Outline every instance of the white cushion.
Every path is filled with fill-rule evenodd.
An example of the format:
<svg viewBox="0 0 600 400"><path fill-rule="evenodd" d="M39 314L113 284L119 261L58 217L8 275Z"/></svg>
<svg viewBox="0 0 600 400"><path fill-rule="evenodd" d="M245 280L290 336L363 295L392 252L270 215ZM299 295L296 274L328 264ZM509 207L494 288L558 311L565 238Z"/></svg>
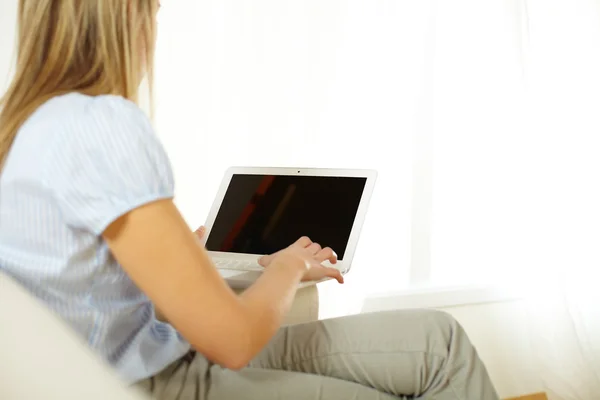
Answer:
<svg viewBox="0 0 600 400"><path fill-rule="evenodd" d="M53 314L12 280L0 272L0 382L0 399L91 400L141 400L146 398L137 391L127 387L113 374L112 370L93 355L75 334Z"/></svg>

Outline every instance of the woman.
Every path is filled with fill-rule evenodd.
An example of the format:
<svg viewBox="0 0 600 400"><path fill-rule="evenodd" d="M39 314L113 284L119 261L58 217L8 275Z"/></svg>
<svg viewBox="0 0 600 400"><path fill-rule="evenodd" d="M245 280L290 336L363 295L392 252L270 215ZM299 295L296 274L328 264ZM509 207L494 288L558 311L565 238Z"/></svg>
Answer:
<svg viewBox="0 0 600 400"><path fill-rule="evenodd" d="M460 325L445 313L420 311L370 314L319 322L280 329L283 316L289 308L299 282L331 277L343 282L337 271L320 265L326 260L337 261L333 251L303 237L282 251L260 260L266 271L256 283L239 297L225 284L172 201L174 192L173 178L168 159L145 114L135 105L138 88L144 74L151 80L158 0L20 0L17 66L15 76L1 103L0 124L0 269L17 280L67 322L128 382L143 387L157 399L301 399L334 398L388 399L399 398L497 400L497 396L484 367ZM153 304L161 310L170 323L158 322Z"/></svg>

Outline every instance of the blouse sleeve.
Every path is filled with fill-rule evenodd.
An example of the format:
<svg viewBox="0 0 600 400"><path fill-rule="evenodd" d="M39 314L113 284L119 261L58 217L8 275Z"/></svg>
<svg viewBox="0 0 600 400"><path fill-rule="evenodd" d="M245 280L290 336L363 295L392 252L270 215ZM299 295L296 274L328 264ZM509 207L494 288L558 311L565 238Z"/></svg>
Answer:
<svg viewBox="0 0 600 400"><path fill-rule="evenodd" d="M86 230L99 236L114 221L128 212L145 204L174 196L174 183L172 171L168 157L148 118L136 105L123 98L115 96L101 96L90 99L88 104L70 120L57 137L49 154L47 177L46 181L68 225L74 228Z"/></svg>

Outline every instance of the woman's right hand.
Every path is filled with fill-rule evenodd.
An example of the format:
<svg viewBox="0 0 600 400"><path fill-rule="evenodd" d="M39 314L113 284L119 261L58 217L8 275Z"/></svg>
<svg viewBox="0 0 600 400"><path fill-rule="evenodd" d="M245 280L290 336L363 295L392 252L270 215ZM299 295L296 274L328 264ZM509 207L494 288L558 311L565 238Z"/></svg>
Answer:
<svg viewBox="0 0 600 400"><path fill-rule="evenodd" d="M259 262L263 267L267 268L271 263L278 262L285 264L293 263L304 268L304 273L302 281L318 281L327 278L331 278L336 279L339 283L343 283L344 279L339 270L335 268L325 266L321 263L328 261L332 264L337 264L337 254L329 247L323 248L317 243L313 242L307 237L302 237L290 246L274 254L262 257Z"/></svg>

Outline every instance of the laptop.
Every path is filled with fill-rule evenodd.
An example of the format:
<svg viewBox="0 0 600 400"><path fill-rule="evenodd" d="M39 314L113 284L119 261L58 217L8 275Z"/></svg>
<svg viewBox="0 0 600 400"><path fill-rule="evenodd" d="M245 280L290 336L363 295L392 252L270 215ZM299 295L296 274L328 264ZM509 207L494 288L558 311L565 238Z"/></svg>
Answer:
<svg viewBox="0 0 600 400"><path fill-rule="evenodd" d="M325 247L331 247L338 256L338 264L329 265L339 269L344 276L349 272L376 179L376 171L369 170L239 167L231 167L226 172L206 222L205 246L220 273L232 288L247 288L259 277L264 269L257 262L261 256L274 253L289 246L302 236L306 236ZM307 286L318 282L308 282L300 285Z"/></svg>

